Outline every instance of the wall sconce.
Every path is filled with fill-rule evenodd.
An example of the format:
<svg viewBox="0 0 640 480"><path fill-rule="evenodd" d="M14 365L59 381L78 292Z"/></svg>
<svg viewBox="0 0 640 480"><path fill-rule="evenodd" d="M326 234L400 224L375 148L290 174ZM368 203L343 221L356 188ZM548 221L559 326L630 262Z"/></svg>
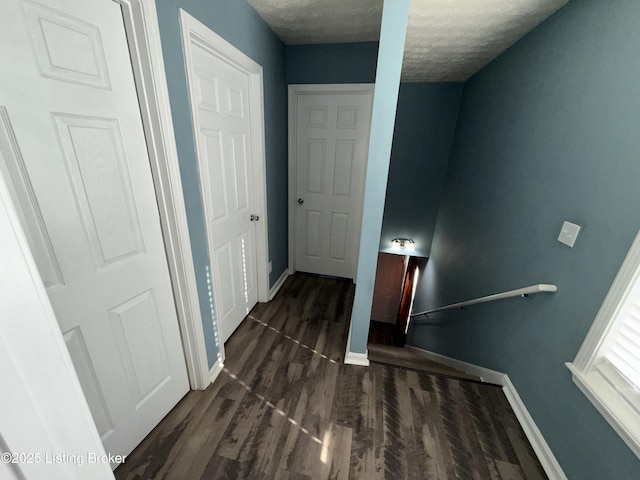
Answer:
<svg viewBox="0 0 640 480"><path fill-rule="evenodd" d="M391 249L394 251L401 251L403 250L407 252L415 252L415 242L411 239L401 238L397 238L392 240L392 245Z"/></svg>

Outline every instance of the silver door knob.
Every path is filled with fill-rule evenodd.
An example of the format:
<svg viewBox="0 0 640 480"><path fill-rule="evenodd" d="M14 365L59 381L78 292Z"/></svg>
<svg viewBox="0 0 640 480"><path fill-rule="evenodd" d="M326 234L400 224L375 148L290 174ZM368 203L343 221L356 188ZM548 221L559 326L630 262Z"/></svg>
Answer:
<svg viewBox="0 0 640 480"><path fill-rule="evenodd" d="M254 214L251 214L250 219L250 221L257 221L259 220L259 216Z"/></svg>
<svg viewBox="0 0 640 480"><path fill-rule="evenodd" d="M297 202L300 206L301 205L304 203L304 200L301 198L298 198Z"/></svg>

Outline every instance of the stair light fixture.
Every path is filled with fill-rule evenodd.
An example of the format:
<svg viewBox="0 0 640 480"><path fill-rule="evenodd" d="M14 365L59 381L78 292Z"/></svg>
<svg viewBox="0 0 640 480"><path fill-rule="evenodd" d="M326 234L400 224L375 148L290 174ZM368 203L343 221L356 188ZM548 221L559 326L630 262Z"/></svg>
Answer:
<svg viewBox="0 0 640 480"><path fill-rule="evenodd" d="M415 252L415 243L412 239L402 238L397 238L392 240L392 244L391 249L395 251Z"/></svg>

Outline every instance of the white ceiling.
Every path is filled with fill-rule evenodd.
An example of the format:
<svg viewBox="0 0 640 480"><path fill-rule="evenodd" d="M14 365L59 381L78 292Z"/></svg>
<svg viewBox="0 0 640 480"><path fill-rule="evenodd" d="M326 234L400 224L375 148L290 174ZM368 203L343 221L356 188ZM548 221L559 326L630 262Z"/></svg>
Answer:
<svg viewBox="0 0 640 480"><path fill-rule="evenodd" d="M566 3L569 0L412 0L405 48L402 81L464 81L504 51L517 40ZM378 41L383 0L248 0L286 45Z"/></svg>

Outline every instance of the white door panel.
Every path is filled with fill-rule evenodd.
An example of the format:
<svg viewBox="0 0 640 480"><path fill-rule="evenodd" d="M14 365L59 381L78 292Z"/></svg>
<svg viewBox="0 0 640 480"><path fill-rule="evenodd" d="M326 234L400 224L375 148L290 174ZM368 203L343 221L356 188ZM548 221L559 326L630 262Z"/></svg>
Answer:
<svg viewBox="0 0 640 480"><path fill-rule="evenodd" d="M190 79L190 93L194 125L197 137L198 160L209 246L213 272L213 287L217 320L220 324L223 343L228 339L258 300L256 257L256 224L250 219L255 211L256 200L254 196L251 139L252 131L249 92L249 75L200 46L189 43L191 67L187 73Z"/></svg>
<svg viewBox="0 0 640 480"><path fill-rule="evenodd" d="M149 162L120 7L110 0L43 0L39 2L9 0L0 5L0 59L14 66L0 81L0 106L5 108L0 116L0 164L20 213L28 239L106 450L112 453L128 454L189 389Z"/></svg>
<svg viewBox="0 0 640 480"><path fill-rule="evenodd" d="M297 270L355 279L356 272L371 112L371 93L318 93L308 92L297 96L295 127L296 200L295 266Z"/></svg>

